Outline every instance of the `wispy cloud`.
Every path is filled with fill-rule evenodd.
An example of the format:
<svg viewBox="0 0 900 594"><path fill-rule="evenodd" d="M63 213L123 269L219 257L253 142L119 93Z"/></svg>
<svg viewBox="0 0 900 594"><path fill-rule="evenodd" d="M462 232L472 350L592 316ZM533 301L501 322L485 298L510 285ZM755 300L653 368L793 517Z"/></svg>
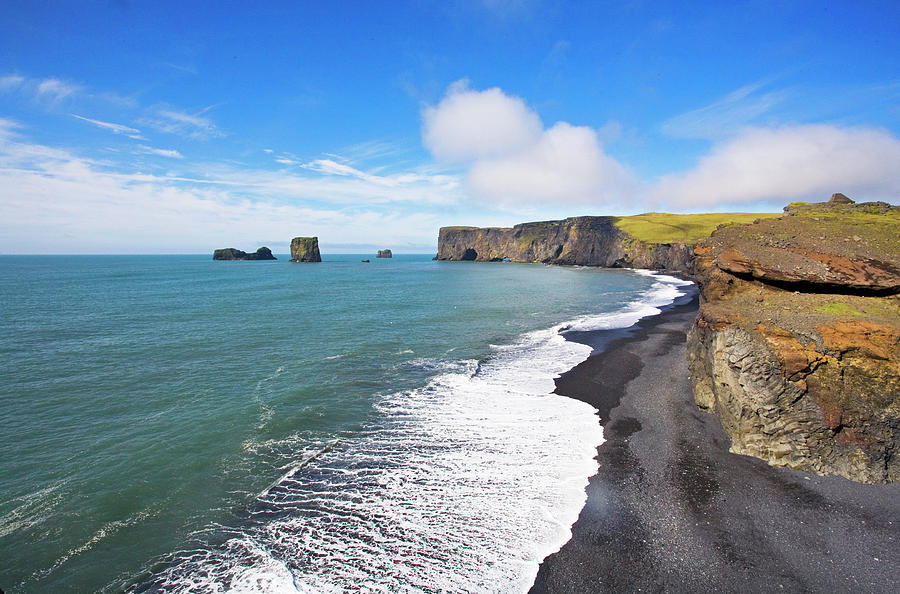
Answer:
<svg viewBox="0 0 900 594"><path fill-rule="evenodd" d="M183 155L176 150L172 149L162 149L151 147L144 145L138 145L138 152L171 158L179 159L183 159Z"/></svg>
<svg viewBox="0 0 900 594"><path fill-rule="evenodd" d="M391 140L384 140L382 139L362 142L352 145L340 150L340 155L330 155L340 160L345 160L356 163L367 163L375 161L382 161L388 159L392 159L410 152L410 147L403 143Z"/></svg>
<svg viewBox="0 0 900 594"><path fill-rule="evenodd" d="M82 116L75 114L71 114L73 117L89 123L102 129L108 130L116 134L123 134L133 138L140 139L141 131L131 127L119 124L102 121Z"/></svg>
<svg viewBox="0 0 900 594"><path fill-rule="evenodd" d="M72 96L80 93L84 90L84 86L53 77L43 78L30 78L14 73L0 77L0 92L15 93L20 93L34 100L53 103L57 103Z"/></svg>
<svg viewBox="0 0 900 594"><path fill-rule="evenodd" d="M22 76L13 74L0 77L0 92L6 92L20 88L24 83L26 79Z"/></svg>
<svg viewBox="0 0 900 594"><path fill-rule="evenodd" d="M767 86L768 82L757 82L739 88L710 104L672 117L665 121L661 127L662 132L670 136L684 138L719 139L732 134L742 127L753 123L762 116L769 113L789 96L786 91L759 92Z"/></svg>
<svg viewBox="0 0 900 594"><path fill-rule="evenodd" d="M40 81L36 87L36 94L38 97L47 98L53 101L59 101L74 94L82 89L82 86L55 78L47 78Z"/></svg>
<svg viewBox="0 0 900 594"><path fill-rule="evenodd" d="M208 107L195 113L190 113L168 107L161 107L151 111L150 115L141 118L140 123L150 126L160 131L196 139L205 140L220 137L225 135L213 122L210 118L204 116L203 114L212 108Z"/></svg>
<svg viewBox="0 0 900 594"><path fill-rule="evenodd" d="M226 243L252 246L259 237L283 237L285 242L299 233L319 234L323 246L369 241L375 244L406 245L434 245L442 217L426 205L448 206L459 202L458 178L412 171L391 177L375 176L356 169L327 172L328 165L296 174L217 163L196 164L184 159L172 163L180 169L166 175L138 172L112 162L89 159L68 151L31 142L18 133L16 122L0 119L0 251L32 252L87 251L113 252L206 251ZM141 145L137 150L173 157L152 147Z"/></svg>

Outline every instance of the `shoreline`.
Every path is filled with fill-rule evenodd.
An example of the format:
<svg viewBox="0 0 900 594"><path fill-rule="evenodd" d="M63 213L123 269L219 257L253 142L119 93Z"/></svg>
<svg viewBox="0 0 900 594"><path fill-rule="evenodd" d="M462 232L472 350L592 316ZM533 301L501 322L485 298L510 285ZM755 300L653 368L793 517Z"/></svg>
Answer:
<svg viewBox="0 0 900 594"><path fill-rule="evenodd" d="M587 499L566 545L543 560L530 592L679 591L706 592L775 590L884 592L895 588L900 576L900 484L870 485L771 466L759 459L728 453L729 443L716 416L701 411L695 406L686 362L685 339L698 307L696 288L691 299L679 298L676 303L624 330L564 333L566 338L593 347L593 355L557 379L556 393L589 403L597 409L606 440L598 449L598 469L586 488Z"/></svg>

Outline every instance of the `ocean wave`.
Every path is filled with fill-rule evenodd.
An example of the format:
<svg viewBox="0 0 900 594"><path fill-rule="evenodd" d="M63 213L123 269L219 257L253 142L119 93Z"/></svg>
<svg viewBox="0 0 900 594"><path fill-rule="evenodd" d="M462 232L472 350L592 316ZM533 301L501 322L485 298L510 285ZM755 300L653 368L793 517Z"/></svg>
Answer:
<svg viewBox="0 0 900 594"><path fill-rule="evenodd" d="M276 482L261 492L240 525L209 531L206 546L178 553L168 567L135 589L142 592L345 592L527 592L541 561L571 538L571 527L584 505L587 480L596 472L596 448L604 439L593 408L582 402L553 394L556 377L586 359L592 349L564 339L563 329L625 328L681 296L687 282L663 275L638 272L653 277L654 283L636 299L616 312L581 317L553 327L524 334L511 344L492 345L490 356L481 361L420 359L404 362L435 373L424 387L383 395L376 404L376 420L346 439L304 449ZM246 447L280 450L283 444L253 444Z"/></svg>
<svg viewBox="0 0 900 594"><path fill-rule="evenodd" d="M684 280L673 276L661 274L653 271L636 269L632 272L654 279L653 284L636 298L618 310L606 313L581 316L569 322L560 325L560 330L589 331L628 328L644 318L661 313L661 308L671 304L680 297L686 295L685 288L694 284L690 281Z"/></svg>

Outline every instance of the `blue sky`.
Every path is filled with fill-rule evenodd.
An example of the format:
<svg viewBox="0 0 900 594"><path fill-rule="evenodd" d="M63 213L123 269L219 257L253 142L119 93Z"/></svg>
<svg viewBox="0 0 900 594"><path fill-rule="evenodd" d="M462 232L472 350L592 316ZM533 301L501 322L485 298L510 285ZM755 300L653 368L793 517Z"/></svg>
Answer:
<svg viewBox="0 0 900 594"><path fill-rule="evenodd" d="M776 211L792 200L822 200L839 190L858 200L900 201L900 4L893 2L549 2L518 0L463 0L456 2L224 3L6 1L0 23L0 253L205 253L229 245L250 251L263 244L283 253L293 235L318 235L323 252L367 252L382 246L401 252L431 252L441 225L496 225L587 214L632 214L641 212Z"/></svg>

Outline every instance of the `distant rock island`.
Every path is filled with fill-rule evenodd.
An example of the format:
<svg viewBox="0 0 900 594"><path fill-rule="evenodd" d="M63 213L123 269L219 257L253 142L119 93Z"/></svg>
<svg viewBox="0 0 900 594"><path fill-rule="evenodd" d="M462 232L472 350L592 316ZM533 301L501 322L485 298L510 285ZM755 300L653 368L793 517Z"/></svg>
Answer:
<svg viewBox="0 0 900 594"><path fill-rule="evenodd" d="M376 257L379 258L392 258L392 251L389 249L385 249L381 250L378 250L377 253Z"/></svg>
<svg viewBox="0 0 900 594"><path fill-rule="evenodd" d="M271 251L268 247L261 247L254 253L249 253L233 248L215 249L213 256L213 260L276 260Z"/></svg>
<svg viewBox="0 0 900 594"><path fill-rule="evenodd" d="M296 237L292 239L290 248L291 252L291 262L322 262L319 250L317 237Z"/></svg>
<svg viewBox="0 0 900 594"><path fill-rule="evenodd" d="M696 247L695 276L703 302L687 344L697 405L718 415L736 453L758 456L775 465L825 474L836 473L857 481L875 483L900 481L900 230L900 208L881 202L856 203L842 194L835 194L829 202L789 204L783 217L721 228Z"/></svg>

